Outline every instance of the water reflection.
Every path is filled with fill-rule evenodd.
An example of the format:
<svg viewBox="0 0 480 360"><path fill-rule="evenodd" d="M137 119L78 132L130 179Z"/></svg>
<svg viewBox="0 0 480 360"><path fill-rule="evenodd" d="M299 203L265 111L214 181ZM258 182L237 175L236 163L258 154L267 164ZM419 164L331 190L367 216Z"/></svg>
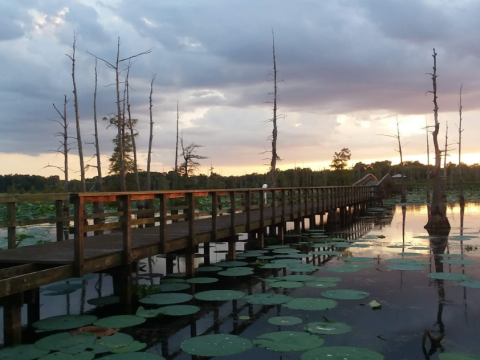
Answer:
<svg viewBox="0 0 480 360"><path fill-rule="evenodd" d="M469 265L443 264L439 255L447 253L464 254L470 259L479 260L478 251L467 251L463 241L448 241L448 234L432 239L415 238L419 235L428 235L423 228L426 222L426 214L421 206L397 207L375 216L368 216L346 227L335 229L332 235L350 240L366 235L381 236L361 243L367 247L352 247L344 251L341 256L313 256L308 259L309 263L325 266L314 275L341 277L339 289L355 289L369 292L370 296L365 302L375 300L382 304L382 310L375 311L359 304L365 301L340 301L337 308L322 312L312 312L293 310L278 306L249 305L243 300L216 302L193 301L203 309L198 314L183 318L165 317L148 321L144 324L124 331L130 334L137 340L148 343L149 351L161 354L169 359L195 359L182 351L179 346L182 341L193 336L212 333L230 333L253 339L266 332L285 330L302 331L306 322L322 321L324 316L350 325L355 330L348 334L325 336L326 346L344 345L370 348L384 354L387 359L436 359L440 349L432 345L429 339L421 348L422 336L427 329L435 339L446 336L440 343L447 351L478 352L477 333L471 330L480 327L479 290L458 286L456 282L427 278L429 272L453 272L480 276L479 264ZM83 281L81 289L71 294L56 297L41 295L41 318L63 314L93 313L101 318L123 312L118 306L95 307L87 303L89 299L113 294L112 276L105 274ZM306 287L295 289L273 289L262 278L289 275L291 270L257 270L254 277L222 279L214 285L196 285L191 288L192 293L212 288L241 290L247 294L276 293L297 297L320 297L323 290ZM462 208L455 206L450 210L453 235L478 234L480 221L479 207L473 203ZM166 259L151 258L143 260L136 272L134 281L138 284L154 285L158 283L158 274L166 274ZM399 257L408 252L418 253L415 258L431 265L426 271L397 271L386 268L386 259ZM329 273L328 269L345 263L343 259L350 256L376 258L371 268L349 273ZM254 348L247 352L227 359L260 359L299 358L299 353L278 354L264 349ZM274 326L267 321L270 316L299 316L304 323L289 328ZM223 260L226 254L217 251L226 250L226 244L213 244L208 250L212 263ZM184 258L176 257L175 272L183 272ZM478 238L464 242L473 248L479 244ZM430 246L432 250L411 250L412 246ZM237 243L237 250L244 250L247 243ZM30 341L42 335L30 333ZM401 249L386 246L403 244ZM204 258L198 258L197 263L205 262Z"/></svg>

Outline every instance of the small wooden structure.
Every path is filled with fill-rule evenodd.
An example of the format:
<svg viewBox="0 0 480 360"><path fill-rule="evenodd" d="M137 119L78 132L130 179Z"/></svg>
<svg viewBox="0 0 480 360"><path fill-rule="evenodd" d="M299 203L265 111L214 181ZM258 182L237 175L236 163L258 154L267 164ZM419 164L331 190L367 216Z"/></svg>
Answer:
<svg viewBox="0 0 480 360"><path fill-rule="evenodd" d="M131 300L132 291L130 278L132 262L158 254L166 254L180 250L185 252L187 277L195 276L194 258L197 245L223 239L228 240L228 258L235 259L235 242L239 233L247 233L256 240L259 247L263 248L266 229L277 234L282 243L287 221L294 222L296 231L300 233L304 218L309 218L311 226L316 224L316 215L323 223L323 214L339 210L340 214L349 214L364 207L374 198L378 197L376 187L368 186L346 186L340 187L210 190L192 191L165 191L28 195L0 195L0 204L6 204L8 221L0 222L0 228L8 228L8 250L0 251L0 303L3 307L4 319L5 344L21 343L21 304L29 304L29 322L39 318L39 287L75 276L108 270L114 272L119 289L122 300L127 303ZM42 244L16 248L16 227L38 224L56 223L56 241ZM56 216L52 218L17 220L16 203L37 201L56 205ZM87 204L115 202L122 211L98 213L99 206L94 206L92 214L86 211ZM136 201L149 201L157 206L152 209L134 210ZM64 241L65 227L72 224L73 240ZM73 206L73 216L66 214L64 204L68 200ZM175 204L182 204L174 207L169 206L171 199L176 199Z"/></svg>

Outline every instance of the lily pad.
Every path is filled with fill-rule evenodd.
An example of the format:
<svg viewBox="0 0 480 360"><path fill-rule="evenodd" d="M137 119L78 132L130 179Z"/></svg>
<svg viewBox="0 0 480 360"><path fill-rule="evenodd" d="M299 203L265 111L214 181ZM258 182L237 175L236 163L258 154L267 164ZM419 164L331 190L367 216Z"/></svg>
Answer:
<svg viewBox="0 0 480 360"><path fill-rule="evenodd" d="M241 276L245 276L252 275L254 272L252 268L248 268L236 267L234 268L228 268L227 270L218 272L217 274L219 275L226 276L234 276L232 277Z"/></svg>
<svg viewBox="0 0 480 360"><path fill-rule="evenodd" d="M218 280L217 278L205 277L197 277L195 278L187 279L186 282L192 284L204 284L218 282Z"/></svg>
<svg viewBox="0 0 480 360"><path fill-rule="evenodd" d="M462 254L436 254L436 256L443 257L454 257L456 258L465 257L468 255Z"/></svg>
<svg viewBox="0 0 480 360"><path fill-rule="evenodd" d="M458 259L445 259L440 261L445 264L466 265L472 265L477 263L477 262L472 260Z"/></svg>
<svg viewBox="0 0 480 360"><path fill-rule="evenodd" d="M315 335L304 332L290 331L279 331L264 334L259 336L253 342L256 346L279 352L303 351L322 346L325 340L319 338Z"/></svg>
<svg viewBox="0 0 480 360"><path fill-rule="evenodd" d="M211 335L207 335L194 337L183 341L180 345L181 349L189 354L193 355L209 357L226 356L241 353L253 347L253 343L249 340L236 335L224 334L215 334Z"/></svg>
<svg viewBox="0 0 480 360"><path fill-rule="evenodd" d="M118 332L110 336L103 337L95 341L95 344L103 346L107 348L111 351L128 346L129 345L134 341L133 337L127 334Z"/></svg>
<svg viewBox="0 0 480 360"><path fill-rule="evenodd" d="M6 347L0 350L0 359L5 360L33 360L46 355L49 353L49 350L45 350L37 348L32 344L27 345L21 345L10 347Z"/></svg>
<svg viewBox="0 0 480 360"><path fill-rule="evenodd" d="M68 332L61 332L63 333L59 333L47 336L39 340L34 344L36 348L43 350L53 351L58 349L57 346L58 343L64 340L71 338L73 336ZM1 357L1 353L0 351L0 355Z"/></svg>
<svg viewBox="0 0 480 360"><path fill-rule="evenodd" d="M316 298L295 298L288 302L283 304L282 306L290 309L301 310L314 311L318 311L330 309L337 307L337 302L333 300L328 299Z"/></svg>
<svg viewBox="0 0 480 360"><path fill-rule="evenodd" d="M310 281L314 281L318 278L312 275L308 275L296 274L294 275L288 275L283 277L282 280L287 281L301 282Z"/></svg>
<svg viewBox="0 0 480 360"><path fill-rule="evenodd" d="M245 295L245 293L241 291L231 290L211 290L209 291L205 291L197 293L194 297L199 300L210 301L220 301L237 300L243 298Z"/></svg>
<svg viewBox="0 0 480 360"><path fill-rule="evenodd" d="M345 300L356 300L363 299L368 296L371 295L367 292L355 290L346 290L340 289L342 290L328 290L324 292L322 292L322 296L326 297L327 298Z"/></svg>
<svg viewBox="0 0 480 360"><path fill-rule="evenodd" d="M312 272L317 270L321 268L321 266L316 266L309 264L301 264L294 266L289 266L290 271L293 272Z"/></svg>
<svg viewBox="0 0 480 360"><path fill-rule="evenodd" d="M138 301L143 304L162 305L166 305L177 304L189 301L194 297L190 294L180 293L164 293L160 294L153 294L146 297Z"/></svg>
<svg viewBox="0 0 480 360"><path fill-rule="evenodd" d="M306 281L305 286L309 287L318 288L328 288L335 287L338 285L334 282L326 282L314 281L312 282L307 282Z"/></svg>
<svg viewBox="0 0 480 360"><path fill-rule="evenodd" d="M473 355L462 353L450 352L452 353L442 353L439 355L439 359L442 360L480 360L480 357Z"/></svg>
<svg viewBox="0 0 480 360"><path fill-rule="evenodd" d="M216 266L225 267L240 267L249 265L248 262L240 261L224 261L216 263Z"/></svg>
<svg viewBox="0 0 480 360"><path fill-rule="evenodd" d="M73 355L60 352L57 352L49 354L38 359L39 360L90 360L94 359L96 353L88 351L86 351L81 353Z"/></svg>
<svg viewBox="0 0 480 360"><path fill-rule="evenodd" d="M145 318L133 315L116 315L118 316L113 316L100 319L94 322L94 325L112 328L123 328L138 325L145 322Z"/></svg>
<svg viewBox="0 0 480 360"><path fill-rule="evenodd" d="M97 306L106 305L116 304L120 302L120 298L117 296L112 295L112 296L101 297L99 298L94 298L87 301L89 303L88 304Z"/></svg>
<svg viewBox="0 0 480 360"><path fill-rule="evenodd" d="M49 286L44 289L47 291L53 291L57 292L66 291L75 291L81 288L84 285L76 283L74 284L68 284L64 283L62 284L56 284Z"/></svg>
<svg viewBox="0 0 480 360"><path fill-rule="evenodd" d="M414 247L407 248L410 250L431 250L431 248L429 247L416 246Z"/></svg>
<svg viewBox="0 0 480 360"><path fill-rule="evenodd" d="M171 305L163 307L162 306L159 310L158 308L159 314L160 313L164 315L175 316L180 316L191 315L196 313L201 310L200 309L199 307L191 305Z"/></svg>
<svg viewBox="0 0 480 360"><path fill-rule="evenodd" d="M416 260L412 259L404 258L389 258L391 259L386 259L383 261L390 263L397 263L401 264L412 263L416 263Z"/></svg>
<svg viewBox="0 0 480 360"><path fill-rule="evenodd" d="M459 285L470 288L480 289L480 280L468 280L470 281L465 281L459 282Z"/></svg>
<svg viewBox="0 0 480 360"><path fill-rule="evenodd" d="M468 235L454 235L456 236L451 236L448 238L449 240L460 241L467 241L473 239L478 238L478 236Z"/></svg>
<svg viewBox="0 0 480 360"><path fill-rule="evenodd" d="M153 353L141 352L133 352L135 353L130 353L110 354L97 359L95 360L166 360L164 357Z"/></svg>
<svg viewBox="0 0 480 360"><path fill-rule="evenodd" d="M141 305L137 310L135 315L144 318L152 318L157 317L160 313L160 309L162 308L152 309L145 310Z"/></svg>
<svg viewBox="0 0 480 360"><path fill-rule="evenodd" d="M117 348L110 350L114 353L131 353L139 351L145 348L147 344L137 341L133 340L129 345L122 347Z"/></svg>
<svg viewBox="0 0 480 360"><path fill-rule="evenodd" d="M197 268L196 267L196 272L214 272L221 271L223 268L219 266L202 266Z"/></svg>
<svg viewBox="0 0 480 360"><path fill-rule="evenodd" d="M287 264L281 263L269 263L259 267L261 269L282 269L287 267Z"/></svg>
<svg viewBox="0 0 480 360"><path fill-rule="evenodd" d="M406 246L404 245L388 245L385 247L390 248L403 248Z"/></svg>
<svg viewBox="0 0 480 360"><path fill-rule="evenodd" d="M443 273L439 272L441 273L431 273L427 275L429 277L434 279L443 280L462 281L469 280L473 277L467 274L453 273Z"/></svg>
<svg viewBox="0 0 480 360"><path fill-rule="evenodd" d="M289 326L296 325L302 323L302 319L297 317L291 316L277 316L275 317L269 318L268 321L271 324L281 326Z"/></svg>
<svg viewBox="0 0 480 360"><path fill-rule="evenodd" d="M292 281L278 281L276 282L270 283L269 285L274 288L298 288L303 286L303 284L302 282Z"/></svg>
<svg viewBox="0 0 480 360"><path fill-rule="evenodd" d="M407 271L419 271L424 270L427 268L424 266L419 264L413 263L400 263L398 264L393 264L385 266L387 267L387 268L392 270Z"/></svg>
<svg viewBox="0 0 480 360"><path fill-rule="evenodd" d="M246 296L244 299L247 303L257 305L276 305L285 303L293 299L292 297L286 295L280 294L269 294L263 293L261 294L255 294Z"/></svg>
<svg viewBox="0 0 480 360"><path fill-rule="evenodd" d="M305 330L311 333L318 334L332 335L348 333L353 329L349 325L339 322L330 322L324 321L326 322L315 322L309 323L305 325Z"/></svg>
<svg viewBox="0 0 480 360"><path fill-rule="evenodd" d="M362 348L342 346L333 346L331 347L325 347L317 348L304 352L301 357L301 360L316 360L320 359L339 360L385 360L385 358L382 354L368 349Z"/></svg>
<svg viewBox="0 0 480 360"><path fill-rule="evenodd" d="M186 283L169 283L165 284L160 284L159 287L158 287L161 292L171 292L182 291L190 288L190 285Z"/></svg>
<svg viewBox="0 0 480 360"><path fill-rule="evenodd" d="M42 330L65 330L77 328L88 325L92 324L98 317L91 315L59 315L40 320L34 323L33 322L33 327Z"/></svg>

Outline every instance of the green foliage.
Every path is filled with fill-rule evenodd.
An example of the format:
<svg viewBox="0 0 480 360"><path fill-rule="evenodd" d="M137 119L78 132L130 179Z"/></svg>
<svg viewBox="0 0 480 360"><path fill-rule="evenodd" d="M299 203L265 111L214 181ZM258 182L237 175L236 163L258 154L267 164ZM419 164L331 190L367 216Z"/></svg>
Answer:
<svg viewBox="0 0 480 360"><path fill-rule="evenodd" d="M138 299L142 299L150 295L156 294L160 293L160 288L156 285L150 285L142 284L140 285L134 285L133 288L133 293L135 294Z"/></svg>
<svg viewBox="0 0 480 360"><path fill-rule="evenodd" d="M346 168L351 157L351 153L350 149L346 148L344 148L339 152L335 152L333 158L332 163L330 167L335 170L343 170Z"/></svg>

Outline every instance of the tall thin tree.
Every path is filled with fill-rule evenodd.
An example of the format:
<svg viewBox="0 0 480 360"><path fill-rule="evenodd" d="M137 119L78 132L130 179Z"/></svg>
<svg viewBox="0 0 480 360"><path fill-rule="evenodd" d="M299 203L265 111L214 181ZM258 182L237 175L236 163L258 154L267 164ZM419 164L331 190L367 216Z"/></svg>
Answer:
<svg viewBox="0 0 480 360"><path fill-rule="evenodd" d="M179 174L178 173L178 154L179 136L179 104L177 101L177 112L176 131L176 142L175 161L175 173Z"/></svg>
<svg viewBox="0 0 480 360"><path fill-rule="evenodd" d="M57 166L53 165L48 165L45 167L54 167L60 170L64 173L63 191L68 193L68 184L69 180L68 167L68 154L69 150L68 137L68 132L67 111L67 105L68 101L66 95L64 95L63 113L59 111L59 110L54 103L52 104L55 109L62 120L62 122L55 120L51 120L57 122L61 126L63 130L54 134L54 136L63 138L60 141L60 145L56 151L64 156L64 166L62 167Z"/></svg>
<svg viewBox="0 0 480 360"><path fill-rule="evenodd" d="M430 161L429 142L429 135L427 118L425 117L426 142L427 146L427 169L426 176L427 180L426 191L426 200L428 204L430 201L430 193L429 189L430 183Z"/></svg>
<svg viewBox="0 0 480 360"><path fill-rule="evenodd" d="M428 221L425 228L434 232L442 232L450 229L450 225L446 213L446 207L442 195L441 172L441 153L438 141L438 137L440 126L438 118L438 111L439 109L437 101L437 73L436 60L437 54L433 48L433 57L434 63L433 68L433 72L427 75L431 75L433 90L426 93L433 93L434 113L434 130L432 134L435 152L435 159L434 178L432 198L429 210Z"/></svg>
<svg viewBox="0 0 480 360"><path fill-rule="evenodd" d="M459 136L458 147L459 145L458 156L458 163L459 185L459 197L460 205L465 204L464 194L463 187L462 164L461 161L461 149L462 131L463 133L462 124L462 112L463 108L462 103L462 93L463 83L460 88L459 95L459 123L458 128Z"/></svg>
<svg viewBox="0 0 480 360"><path fill-rule="evenodd" d="M150 128L149 131L149 144L148 149L147 166L146 189L147 191L151 190L150 170L151 166L151 159L153 139L153 124L154 126L153 117L153 110L152 112L153 105L153 101L152 97L153 93L153 85L157 74L153 74L152 77L150 86L149 107Z"/></svg>
<svg viewBox="0 0 480 360"><path fill-rule="evenodd" d="M270 187L276 187L276 163L281 160L277 152L277 139L278 135L277 122L277 97L278 93L277 78L276 55L275 50L275 41L273 29L272 30L272 42L273 64L273 83L274 87L273 94L273 116L271 120L273 127L271 139L271 144L272 148L271 152L270 173Z"/></svg>
<svg viewBox="0 0 480 360"><path fill-rule="evenodd" d="M115 64L113 64L104 59L97 56L87 51L87 53L104 62L111 69L115 70L117 107L117 116L118 122L117 127L118 133L119 159L121 184L121 190L125 192L127 188L126 183L126 174L124 160L124 153L123 149L124 145L124 140L122 130L124 126L122 123L122 114L120 94L120 64L131 59L142 55L151 53L152 49L121 59L120 56L120 37L118 37L117 46L117 51Z"/></svg>
<svg viewBox="0 0 480 360"><path fill-rule="evenodd" d="M130 94L129 75L131 66L130 62L127 67L127 72L125 81L126 97L126 104L128 116L128 125L130 132L132 141L133 157L133 163L135 180L137 191L140 191L141 189L138 171L137 151L135 137L135 133L134 126L131 114L131 108L130 99L129 92Z"/></svg>
<svg viewBox="0 0 480 360"><path fill-rule="evenodd" d="M97 59L95 59L95 77L94 100L93 104L94 116L94 140L96 152L95 156L96 156L97 167L98 185L98 189L101 193L103 190L103 182L101 164L100 152L100 148L98 134L97 111L97 78L98 80L97 71Z"/></svg>
<svg viewBox="0 0 480 360"><path fill-rule="evenodd" d="M66 56L70 58L72 63L72 80L73 84L74 104L76 123L76 135L78 148L79 160L80 164L81 186L81 191L86 192L85 171L84 161L83 156L83 150L80 126L80 118L78 102L78 96L76 84L75 71L75 64L76 42L78 38L78 35L74 33L72 49L73 49L72 55L66 54Z"/></svg>

